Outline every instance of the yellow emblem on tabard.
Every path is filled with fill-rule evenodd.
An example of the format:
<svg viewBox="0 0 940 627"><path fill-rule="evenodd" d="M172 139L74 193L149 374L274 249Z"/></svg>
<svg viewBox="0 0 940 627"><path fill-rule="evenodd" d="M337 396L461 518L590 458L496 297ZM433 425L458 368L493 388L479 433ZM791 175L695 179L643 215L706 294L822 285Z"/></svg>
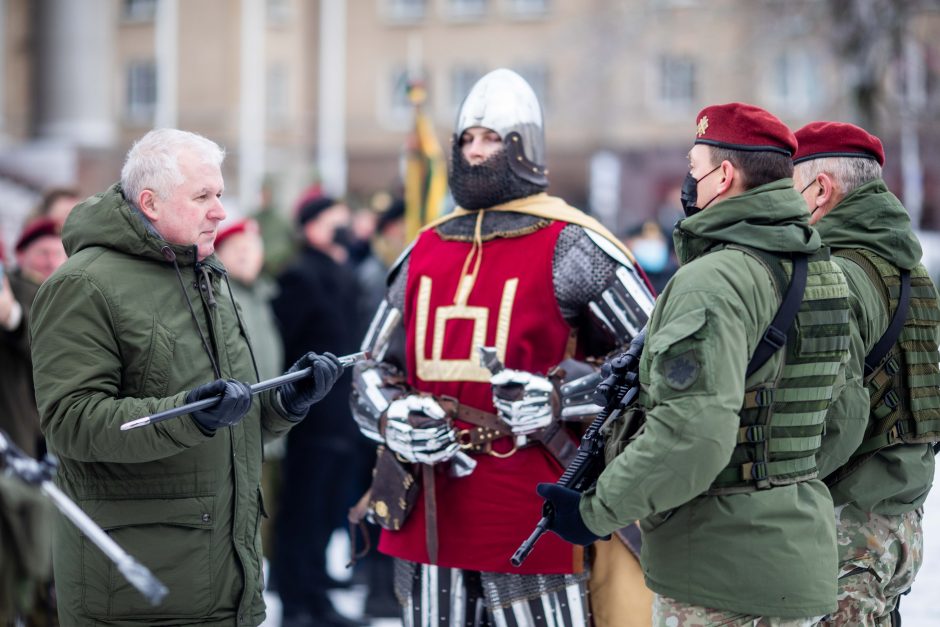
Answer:
<svg viewBox="0 0 940 627"><path fill-rule="evenodd" d="M703 116L699 121L697 127L697 137L700 137L704 135L709 125L709 122L707 116Z"/></svg>

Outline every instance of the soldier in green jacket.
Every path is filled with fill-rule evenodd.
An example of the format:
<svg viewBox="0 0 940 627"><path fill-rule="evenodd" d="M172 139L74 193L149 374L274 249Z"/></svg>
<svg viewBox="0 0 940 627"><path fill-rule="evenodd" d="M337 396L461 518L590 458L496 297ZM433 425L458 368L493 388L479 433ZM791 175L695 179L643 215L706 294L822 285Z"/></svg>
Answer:
<svg viewBox="0 0 940 627"><path fill-rule="evenodd" d="M257 626L264 620L259 522L265 514L260 486L263 442L285 433L305 415L308 407L326 394L342 370L335 357L307 353L290 370L312 367L311 376L253 399L246 382L258 381L248 336L227 286L225 270L212 251L217 229L226 214L221 202L223 150L203 137L171 128L150 131L130 149L119 183L78 205L66 222L62 237L69 259L43 285L34 302L30 327L35 386L43 434L60 463L56 483L103 529L170 589L160 606L151 606L119 573L107 558L61 517L53 534L53 563L62 625L154 626L165 625ZM221 396L214 406L140 429L120 431L124 422L188 402Z"/></svg>
<svg viewBox="0 0 940 627"><path fill-rule="evenodd" d="M674 237L681 266L655 304L639 369L641 388L639 404L628 416L645 413L643 432L628 443L620 440L623 422L613 425L607 466L594 487L581 496L560 486L543 484L538 491L555 505L554 531L573 542L584 543L640 519L643 533L642 563L647 583L654 592L653 625L674 627L698 625L813 625L836 608L837 549L831 499L815 468L829 402L845 387L844 364L848 357L848 290L844 277L823 247L790 177L796 141L789 129L772 114L751 105L732 103L701 110L682 198L687 217L677 225ZM806 283L801 297L781 298L798 266ZM783 301L793 305L792 324L776 321L778 334L768 330ZM778 350L763 337L780 340Z"/></svg>
<svg viewBox="0 0 940 627"><path fill-rule="evenodd" d="M864 373L867 392L865 411L846 415L834 407L827 421L849 435L851 461L839 465L821 457L819 466L834 499L840 555L839 609L831 618L833 625L886 625L897 610L900 595L909 588L922 562L922 507L932 483L935 463L931 445L940 435L940 372L937 367L940 320L936 289L920 261L922 252L905 209L880 178L885 155L880 140L857 126L835 122L814 122L795 132L800 146L794 158L794 181L812 213L810 218L847 278L852 308L850 323L853 368Z"/></svg>

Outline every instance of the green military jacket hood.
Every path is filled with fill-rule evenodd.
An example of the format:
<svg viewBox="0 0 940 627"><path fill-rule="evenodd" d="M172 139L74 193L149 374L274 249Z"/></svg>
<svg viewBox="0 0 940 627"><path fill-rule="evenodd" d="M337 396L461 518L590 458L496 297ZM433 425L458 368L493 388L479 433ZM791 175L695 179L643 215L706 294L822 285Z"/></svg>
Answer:
<svg viewBox="0 0 940 627"><path fill-rule="evenodd" d="M901 268L911 270L921 261L922 249L912 229L908 212L895 195L888 190L883 180L879 179L862 185L851 192L817 223L816 227L826 245L833 249L848 248L864 248L880 256L892 264Z"/></svg>
<svg viewBox="0 0 940 627"><path fill-rule="evenodd" d="M793 187L793 180L788 178L772 182L720 202L709 208L679 222L673 235L677 255L681 264L685 264L721 244L737 244L778 253L799 252L811 254L817 251L822 244L819 234L809 225L805 203Z"/></svg>
<svg viewBox="0 0 940 627"><path fill-rule="evenodd" d="M64 226L62 239L65 250L69 257L82 250L96 246L100 246L138 257L159 261L170 261L163 249L168 249L173 252L179 265L192 265L196 260L196 247L170 244L159 235L144 215L125 199L120 184L114 184L107 191L91 197L74 208ZM214 261L215 267L222 267L213 255L203 261Z"/></svg>
<svg viewBox="0 0 940 627"><path fill-rule="evenodd" d="M252 383L258 380L248 344L248 334L228 290L224 268L213 255L197 263L196 247L169 245L124 198L118 184L76 206L65 224L63 238L69 258L40 288L31 314L30 325L36 395L43 433L60 462L56 482L98 524L170 589L160 606L153 608L73 526L63 519L56 522L53 550L59 612L63 624L102 625L117 627L202 624L217 627L250 627L263 621L260 521L264 513L260 482L263 443L285 433L293 424L273 391L260 393L240 423L207 434L187 415L124 433L120 424L184 403L188 390L219 377Z"/></svg>

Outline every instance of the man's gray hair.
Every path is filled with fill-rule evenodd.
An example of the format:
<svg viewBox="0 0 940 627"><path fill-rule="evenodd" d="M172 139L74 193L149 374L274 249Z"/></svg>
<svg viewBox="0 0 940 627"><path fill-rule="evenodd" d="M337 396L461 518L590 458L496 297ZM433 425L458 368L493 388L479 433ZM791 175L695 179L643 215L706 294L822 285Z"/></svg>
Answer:
<svg viewBox="0 0 940 627"><path fill-rule="evenodd" d="M794 174L800 185L804 186L817 177L820 173L825 173L831 176L842 194L846 195L863 185L882 177L882 168L875 159L855 157L823 157L806 161L795 165Z"/></svg>
<svg viewBox="0 0 940 627"><path fill-rule="evenodd" d="M187 151L203 162L220 167L225 157L225 151L214 142L196 133L169 128L153 129L133 144L127 155L121 174L121 184L125 198L135 207L141 191L149 189L162 199L168 198L174 188L183 182L183 177L179 169L179 156Z"/></svg>

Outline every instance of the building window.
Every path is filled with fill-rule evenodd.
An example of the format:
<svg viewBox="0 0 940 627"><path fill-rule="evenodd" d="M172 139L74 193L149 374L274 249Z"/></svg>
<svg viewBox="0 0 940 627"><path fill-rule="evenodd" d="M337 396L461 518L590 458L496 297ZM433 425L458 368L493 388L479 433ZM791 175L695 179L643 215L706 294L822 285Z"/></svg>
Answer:
<svg viewBox="0 0 940 627"><path fill-rule="evenodd" d="M549 11L549 4L548 0L506 0L508 12L512 15L519 17L538 17L545 16Z"/></svg>
<svg viewBox="0 0 940 627"><path fill-rule="evenodd" d="M156 105L156 94L156 64L152 61L139 61L128 64L126 74L126 114L128 122L135 124L141 124L148 125L153 123Z"/></svg>
<svg viewBox="0 0 940 627"><path fill-rule="evenodd" d="M530 85L538 98L543 110L549 108L549 72L547 66L540 64L528 65L517 66L516 70Z"/></svg>
<svg viewBox="0 0 940 627"><path fill-rule="evenodd" d="M448 0L447 13L448 17L456 19L477 19L483 16L486 12L487 4L487 0Z"/></svg>
<svg viewBox="0 0 940 627"><path fill-rule="evenodd" d="M696 97L696 64L694 60L688 57L667 55L663 55L658 59L657 67L656 104L674 109L686 109L692 106Z"/></svg>
<svg viewBox="0 0 940 627"><path fill-rule="evenodd" d="M771 97L776 107L795 113L803 113L810 112L820 104L822 97L818 72L817 55L810 55L806 50L791 50L780 53L774 60L771 74Z"/></svg>
<svg viewBox="0 0 940 627"><path fill-rule="evenodd" d="M455 110L461 104L475 83L483 76L483 72L479 68L471 67L459 67L451 70L451 103Z"/></svg>
<svg viewBox="0 0 940 627"><path fill-rule="evenodd" d="M291 17L291 11L290 0L267 0L266 9L267 20L269 24L278 25L283 25L288 23Z"/></svg>
<svg viewBox="0 0 940 627"><path fill-rule="evenodd" d="M266 80L266 121L269 127L276 130L286 128L289 123L289 74L286 66L280 64L272 66L268 70Z"/></svg>
<svg viewBox="0 0 940 627"><path fill-rule="evenodd" d="M387 18L394 21L407 22L419 21L425 17L427 0L385 0L385 14Z"/></svg>
<svg viewBox="0 0 940 627"><path fill-rule="evenodd" d="M156 10L156 0L124 0L123 5L123 16L126 21L154 21Z"/></svg>

